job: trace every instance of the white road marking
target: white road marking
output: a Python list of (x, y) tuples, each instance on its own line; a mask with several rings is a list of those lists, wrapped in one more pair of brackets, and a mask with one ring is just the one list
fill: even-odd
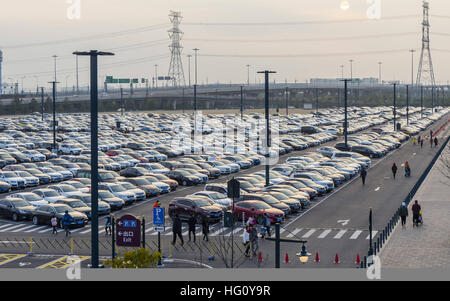
[(29, 225), (31, 226), (27, 226), (22, 228), (17, 229), (11, 232), (18, 232), (31, 228), (36, 226), (33, 225)]
[(359, 235), (364, 231), (358, 230), (354, 232), (350, 238), (351, 239), (356, 239), (360, 236)]
[(289, 238), (290, 238), (294, 236), (302, 230), (302, 228), (296, 228), (296, 229), (291, 232), (291, 233), (286, 236)]
[(350, 219), (346, 220), (338, 220), (337, 223), (342, 224), (344, 226), (348, 224), (350, 220)]
[[(372, 237), (373, 239), (376, 235), (378, 231), (372, 231)], [(370, 239), (370, 234), (369, 234), (366, 239), (368, 239), (366, 240)]]
[(17, 224), (19, 225), (10, 226), (12, 227), (5, 228), (1, 230), (0, 231), (1, 232), (6, 232), (16, 228), (19, 227), (23, 226), (25, 224)]
[(411, 154), (414, 156), (417, 154), (415, 153)]
[(381, 190), (380, 189), (380, 187), (378, 187), (374, 190), (377, 191)]
[(209, 235), (211, 236), (215, 236), (226, 230), (226, 228), (222, 228), (220, 229), (215, 232)]
[(316, 233), (316, 230), (314, 229), (309, 230), (306, 234), (305, 234), (301, 237), (303, 238), (307, 238), (311, 236), (315, 231)]
[(341, 230), (332, 238), (334, 239), (338, 239), (342, 238), (342, 236), (348, 231), (346, 230)]
[(236, 233), (241, 231), (245, 229), (243, 228), (239, 228), (235, 229), (231, 232), (225, 235), (226, 236), (231, 236), (231, 233), (233, 233), (233, 235), (236, 234)]
[(317, 237), (320, 239), (322, 239), (326, 237), (332, 230), (328, 229), (329, 230), (325, 230)]
[(3, 224), (5, 225), (1, 225), (0, 228), (0, 229), (6, 227), (13, 225), (11, 224)]
[(27, 233), (33, 232), (44, 228), (46, 228), (49, 226), (39, 226), (41, 227), (37, 227), (33, 229), (26, 231), (24, 232)]

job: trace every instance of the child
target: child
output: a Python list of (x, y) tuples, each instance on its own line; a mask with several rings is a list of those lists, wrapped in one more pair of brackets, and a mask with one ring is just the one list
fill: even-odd
[(57, 234), (57, 228), (56, 230), (57, 224), (57, 219), (55, 215), (53, 215), (51, 219), (52, 233), (53, 234)]

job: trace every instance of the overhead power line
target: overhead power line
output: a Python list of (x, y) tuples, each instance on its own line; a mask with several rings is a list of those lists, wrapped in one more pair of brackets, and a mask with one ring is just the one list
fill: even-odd
[(393, 16), (383, 17), (379, 20), (366, 18), (345, 19), (327, 20), (304, 21), (282, 22), (234, 22), (184, 22), (183, 25), (200, 26), (274, 26), (297, 25), (304, 25), (327, 24), (345, 23), (364, 22), (375, 22), (396, 20), (411, 19), (420, 17), (420, 15), (401, 15), (397, 16)]
[(167, 28), (168, 24), (164, 23), (165, 24), (160, 24), (143, 27), (137, 28), (121, 31), (94, 35), (83, 37), (74, 38), (58, 40), (49, 41), (32, 43), (25, 44), (9, 45), (1, 47), (4, 49), (15, 49), (31, 47), (45, 46), (61, 44), (72, 43), (76, 42), (93, 40), (98, 39), (102, 39), (134, 34), (154, 30), (162, 29)]

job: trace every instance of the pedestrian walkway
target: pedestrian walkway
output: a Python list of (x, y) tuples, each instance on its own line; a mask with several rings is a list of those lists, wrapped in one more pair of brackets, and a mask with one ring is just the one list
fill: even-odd
[[(450, 149), (448, 145), (436, 163), (425, 180), (420, 187), (413, 199), (418, 201), (422, 208), (423, 220), (424, 222), (422, 226), (413, 229), (411, 207), (413, 203), (412, 201), (408, 208), (409, 213), (407, 221), (406, 228), (402, 228), (400, 223), (399, 223), (380, 253), (381, 262), (383, 267), (392, 268), (450, 268), (450, 180), (443, 176), (441, 171), (444, 167), (441, 161), (443, 157), (449, 160), (450, 156)], [(447, 136), (449, 132), (447, 129)]]

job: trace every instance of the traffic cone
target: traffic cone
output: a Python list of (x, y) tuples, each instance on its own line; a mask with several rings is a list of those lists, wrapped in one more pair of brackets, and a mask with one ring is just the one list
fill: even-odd
[(261, 251), (260, 250), (258, 257), (258, 262), (262, 262), (263, 260)]
[(316, 252), (315, 261), (316, 263), (320, 262), (319, 256), (318, 252)]
[(334, 263), (336, 264), (340, 263), (339, 258), (337, 252), (335, 258)]
[(285, 263), (289, 263), (289, 259), (288, 254), (286, 251), (285, 258)]
[(360, 262), (360, 257), (358, 252), (356, 259), (355, 264), (358, 264), (359, 265), (361, 261)]

